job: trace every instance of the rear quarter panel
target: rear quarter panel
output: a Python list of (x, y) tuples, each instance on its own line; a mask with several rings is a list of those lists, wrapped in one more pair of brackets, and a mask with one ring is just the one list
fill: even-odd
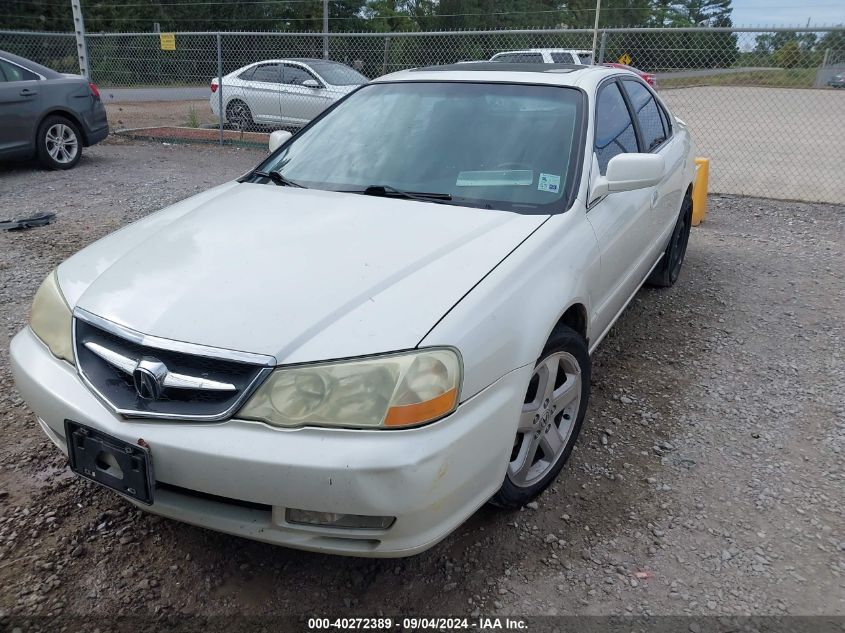
[(74, 78), (65, 78), (63, 79), (47, 80), (42, 91), (42, 118), (52, 113), (64, 113), (73, 116), (83, 127), (82, 131), (85, 136), (108, 125), (107, 117), (105, 109), (101, 102), (92, 95), (87, 80)]

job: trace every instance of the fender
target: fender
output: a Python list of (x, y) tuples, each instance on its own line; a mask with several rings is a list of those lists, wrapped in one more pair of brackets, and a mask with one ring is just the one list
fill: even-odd
[(600, 272), (599, 251), (595, 236), (585, 218), (586, 209), (579, 200), (565, 213), (553, 216), (455, 306), (419, 344), (423, 346), (450, 344), (462, 351), (466, 376), (461, 395), (461, 400), (466, 400), (514, 369), (535, 363), (551, 333), (567, 310), (578, 303), (584, 307), (586, 315), (586, 337), (591, 337), (591, 301), (588, 289), (595, 286), (593, 280)]

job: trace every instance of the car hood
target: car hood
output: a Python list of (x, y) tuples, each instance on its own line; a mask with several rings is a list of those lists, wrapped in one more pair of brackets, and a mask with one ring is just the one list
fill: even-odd
[(169, 339), (274, 356), (279, 364), (340, 358), (413, 348), (454, 304), (548, 217), (396, 199), (245, 183), (229, 183), (168, 208), (97, 242), (66, 261), (59, 267), (59, 281), (69, 304), (139, 332)]

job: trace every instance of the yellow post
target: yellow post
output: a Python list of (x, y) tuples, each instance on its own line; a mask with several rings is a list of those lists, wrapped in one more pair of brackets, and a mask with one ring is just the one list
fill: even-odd
[(696, 158), (695, 163), (697, 167), (695, 181), (693, 185), (693, 193), (692, 226), (697, 226), (705, 219), (707, 208), (707, 195), (709, 172), (709, 158)]

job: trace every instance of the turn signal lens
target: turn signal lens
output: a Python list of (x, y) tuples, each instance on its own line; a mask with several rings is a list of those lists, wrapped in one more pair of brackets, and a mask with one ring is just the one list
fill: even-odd
[(239, 413), (240, 418), (258, 420), (281, 427), (314, 426), (338, 426), (354, 428), (398, 428), (422, 425), (448, 415), (457, 408), (461, 376), (461, 363), (457, 352), (451, 349), (439, 348), (345, 362), (277, 369), (256, 392)]
[(56, 271), (54, 270), (47, 277), (36, 292), (30, 312), (30, 327), (39, 339), (49, 348), (53, 355), (74, 364), (74, 357), (72, 341), (72, 313), (59, 288)]

